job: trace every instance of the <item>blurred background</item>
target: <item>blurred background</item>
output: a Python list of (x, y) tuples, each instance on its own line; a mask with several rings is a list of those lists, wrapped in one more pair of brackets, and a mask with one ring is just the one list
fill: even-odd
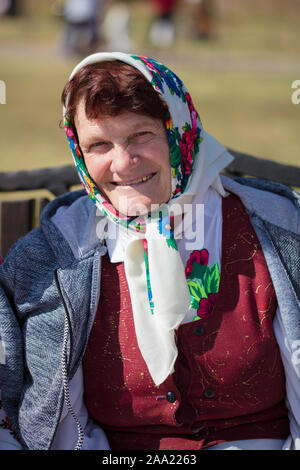
[(300, 104), (292, 103), (292, 83), (300, 79), (300, 0), (147, 0), (77, 0), (73, 1), (53, 0), (0, 0), (0, 80), (6, 84), (5, 104), (0, 103), (0, 171), (40, 168), (71, 164), (71, 156), (63, 131), (59, 126), (62, 114), (60, 100), (61, 91), (74, 65), (86, 54), (97, 51), (116, 50), (152, 56), (171, 68), (183, 79), (193, 98), (205, 129), (225, 145), (242, 152), (288, 164), (300, 165)]

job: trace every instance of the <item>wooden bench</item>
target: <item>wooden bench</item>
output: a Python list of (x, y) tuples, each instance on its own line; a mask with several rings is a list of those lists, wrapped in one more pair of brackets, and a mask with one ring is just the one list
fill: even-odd
[[(0, 193), (7, 192), (12, 192), (16, 193), (16, 199), (18, 195), (18, 191), (31, 191), (45, 189), (49, 191), (53, 197), (63, 194), (79, 184), (79, 179), (76, 171), (73, 165), (62, 166), (62, 167), (42, 169), (26, 171), (6, 172), (0, 172)], [(9, 201), (2, 200), (1, 207), (0, 252), (4, 258), (9, 249), (15, 241), (37, 225), (40, 213), (50, 199), (46, 197), (40, 198), (29, 197), (29, 199), (9, 200)], [(229, 176), (248, 176), (265, 179), (281, 183), (293, 187), (300, 188), (300, 167), (282, 164), (256, 157), (229, 149), (230, 152), (235, 156), (235, 160), (227, 167), (224, 173)]]

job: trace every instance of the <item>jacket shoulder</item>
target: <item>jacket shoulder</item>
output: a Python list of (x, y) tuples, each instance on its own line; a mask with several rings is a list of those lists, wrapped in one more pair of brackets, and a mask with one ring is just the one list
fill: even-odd
[(40, 227), (37, 227), (18, 239), (10, 248), (4, 260), (3, 265), (11, 264), (22, 265), (27, 265), (35, 253), (41, 257), (44, 257), (51, 252), (51, 248), (49, 244), (46, 239), (44, 234)]
[(41, 214), (40, 226), (33, 229), (23, 236), (18, 239), (10, 248), (0, 268), (0, 279), (5, 275), (7, 279), (17, 273), (18, 275), (29, 271), (33, 277), (35, 272), (37, 277), (42, 272), (55, 269), (55, 268), (71, 264), (74, 259), (71, 249), (61, 233), (51, 221), (52, 216), (59, 208), (71, 205), (77, 200), (85, 195), (85, 191), (73, 191), (75, 192), (65, 194), (49, 202)]
[(292, 202), (296, 209), (300, 210), (300, 193), (294, 189), (288, 186), (275, 182), (267, 180), (254, 178), (239, 177), (233, 179), (240, 184), (250, 187), (276, 195), (280, 196), (289, 200)]
[(300, 194), (294, 189), (278, 183), (254, 178), (229, 178), (222, 175), (222, 181), (226, 190), (232, 192), (238, 196), (241, 200), (251, 217), (257, 217), (262, 220), (269, 223), (296, 234), (300, 234)]

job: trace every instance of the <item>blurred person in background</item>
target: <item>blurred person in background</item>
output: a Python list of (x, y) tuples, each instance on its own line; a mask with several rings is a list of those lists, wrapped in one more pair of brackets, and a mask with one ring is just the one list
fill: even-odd
[(28, 449), (197, 450), (300, 449), (300, 363), (299, 359), (300, 329), (299, 311), (300, 273), (299, 243), (300, 227), (299, 193), (280, 184), (248, 178), (231, 179), (219, 174), (234, 158), (223, 146), (204, 130), (191, 96), (181, 80), (170, 69), (150, 58), (122, 53), (97, 53), (86, 58), (75, 67), (62, 93), (65, 132), (84, 191), (67, 193), (50, 202), (43, 211), (40, 226), (18, 241), (0, 267), (0, 327), (2, 402), (19, 442), (7, 430), (2, 428), (1, 449), (13, 444)]
[(156, 47), (161, 48), (165, 48), (170, 47), (173, 43), (175, 39), (175, 23), (174, 18), (176, 10), (177, 0), (150, 0), (150, 4), (155, 14), (155, 17), (151, 26), (149, 33), (149, 38), (151, 43)]
[(215, 6), (213, 0), (189, 0), (189, 3), (193, 4), (194, 7), (192, 11), (193, 33), (193, 37), (197, 39), (207, 39), (211, 38), (214, 34), (214, 26), (215, 10)]
[(14, 17), (18, 16), (21, 12), (21, 7), (20, 0), (0, 0), (0, 15)]
[(67, 56), (85, 55), (94, 51), (98, 44), (99, 40), (99, 16), (101, 8), (102, 0), (66, 0), (63, 5), (62, 10), (62, 14), (65, 24), (65, 29), (63, 45), (64, 51)]
[(101, 24), (101, 28), (106, 45), (107, 50), (117, 50), (126, 52), (133, 49), (133, 42), (131, 36), (131, 19), (130, 0), (110, 0), (107, 6), (107, 10), (104, 16)]

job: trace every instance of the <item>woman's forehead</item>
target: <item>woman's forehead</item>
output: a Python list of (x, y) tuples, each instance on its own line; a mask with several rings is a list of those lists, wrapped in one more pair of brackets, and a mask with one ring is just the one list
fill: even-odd
[(82, 128), (88, 128), (95, 131), (109, 134), (114, 133), (127, 133), (125, 132), (133, 133), (145, 128), (151, 128), (156, 129), (163, 126), (163, 123), (158, 119), (146, 115), (142, 115), (128, 111), (123, 111), (115, 116), (100, 116), (94, 119), (89, 119), (86, 114), (84, 101), (82, 100), (76, 110), (75, 119), (75, 125), (78, 132)]

